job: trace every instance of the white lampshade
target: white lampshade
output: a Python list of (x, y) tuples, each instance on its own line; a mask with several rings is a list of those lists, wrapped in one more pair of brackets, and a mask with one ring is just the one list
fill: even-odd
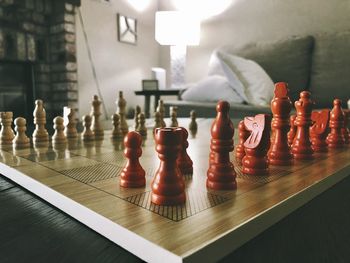
[(177, 11), (160, 11), (156, 12), (155, 25), (155, 38), (158, 43), (162, 45), (199, 45), (200, 37), (200, 24), (199, 19), (186, 13), (181, 12)]

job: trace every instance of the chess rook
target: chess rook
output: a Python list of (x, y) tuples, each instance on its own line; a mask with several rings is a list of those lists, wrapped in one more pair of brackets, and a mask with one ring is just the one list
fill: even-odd
[(193, 172), (193, 163), (190, 157), (187, 152), (187, 149), (189, 145), (188, 140), (188, 133), (186, 129), (182, 127), (178, 127), (181, 129), (182, 134), (181, 138), (181, 142), (180, 144), (182, 147), (178, 156), (177, 161), (178, 166), (183, 175), (190, 174), (194, 173)]
[(248, 138), (250, 135), (250, 133), (246, 128), (242, 119), (239, 123), (238, 128), (239, 134), (239, 144), (236, 146), (235, 157), (238, 162), (241, 162), (243, 158), (245, 155), (244, 143)]
[(160, 117), (161, 127), (166, 127), (166, 124), (164, 120), (165, 114), (165, 109), (164, 105), (163, 100), (160, 99), (158, 102), (158, 105), (156, 111), (160, 113)]
[(177, 160), (181, 147), (182, 130), (179, 128), (156, 128), (155, 133), (156, 148), (160, 161), (160, 165), (151, 184), (151, 202), (158, 205), (180, 205), (185, 203), (186, 199), (184, 178), (177, 164)]
[(313, 111), (311, 117), (312, 120), (314, 124), (310, 127), (310, 138), (312, 146), (312, 149), (316, 152), (327, 152), (328, 148), (328, 146), (326, 140), (329, 128), (329, 116), (330, 110), (326, 109), (325, 110), (319, 111)]
[(99, 99), (97, 95), (94, 95), (93, 98), (91, 111), (92, 123), (92, 130), (94, 134), (96, 140), (102, 140), (104, 136), (104, 131), (102, 127), (100, 122), (101, 110), (101, 103), (103, 103)]
[(300, 94), (300, 99), (295, 102), (295, 106), (297, 113), (296, 119), (295, 120), (295, 124), (297, 128), (296, 134), (291, 148), (292, 153), (295, 159), (303, 160), (312, 159), (314, 152), (312, 148), (309, 133), (309, 129), (312, 124), (311, 116), (313, 104), (315, 103), (311, 100), (311, 96), (310, 92), (306, 91), (302, 91)]
[(293, 156), (290, 152), (290, 148), (288, 142), (287, 134), (289, 130), (290, 126), (289, 127), (290, 117), (289, 115), (292, 108), (292, 103), (289, 98), (287, 84), (283, 82), (275, 83), (274, 97), (271, 102), (271, 110), (273, 114), (271, 125), (272, 130), (274, 135), (271, 141), (271, 145), (268, 154), (268, 158), (269, 164), (276, 165), (290, 165), (292, 161)]
[(290, 129), (287, 135), (288, 140), (288, 144), (291, 145), (293, 144), (293, 140), (294, 140), (297, 128), (295, 125), (296, 114), (295, 116), (294, 114), (290, 116), (290, 122), (289, 120)]
[(0, 112), (0, 122), (1, 126), (0, 135), (0, 145), (12, 145), (12, 142), (15, 137), (15, 135), (11, 127), (13, 119), (13, 113), (11, 112)]
[(127, 134), (129, 129), (126, 120), (126, 105), (127, 105), (126, 101), (123, 96), (123, 92), (121, 91), (119, 91), (119, 96), (117, 102), (116, 100), (117, 108), (117, 113), (119, 114), (120, 118), (120, 127), (123, 133), (123, 134)]
[(344, 127), (344, 114), (341, 107), (341, 100), (336, 98), (333, 102), (333, 108), (330, 114), (330, 119), (329, 126), (331, 130), (326, 139), (329, 148), (340, 148), (344, 147), (345, 143), (345, 139), (342, 130)]
[(63, 111), (64, 115), (64, 127), (65, 125), (64, 133), (68, 140), (69, 139), (77, 139), (78, 135), (77, 129), (76, 126), (75, 111), (72, 109), (68, 107), (64, 107)]
[(132, 131), (125, 136), (124, 141), (125, 148), (124, 153), (127, 160), (126, 165), (121, 174), (120, 181), (120, 186), (128, 188), (144, 187), (146, 183), (145, 174), (144, 170), (140, 164), (139, 159), (142, 154), (141, 143), (142, 145), (142, 137), (138, 132)]
[(115, 113), (116, 114), (113, 114), (111, 118), (112, 118), (112, 124), (113, 128), (112, 130), (111, 139), (118, 139), (116, 140), (123, 138), (123, 134), (120, 127), (120, 118), (119, 114)]
[(83, 142), (89, 142), (94, 141), (95, 137), (93, 131), (91, 129), (92, 119), (90, 115), (84, 115), (82, 118), (82, 123), (84, 128), (82, 134), (81, 134)]
[(13, 140), (13, 145), (15, 149), (20, 149), (29, 148), (30, 146), (30, 139), (27, 137), (26, 132), (27, 128), (26, 127), (26, 119), (21, 117), (19, 117), (14, 120), (16, 135)]
[(232, 190), (237, 188), (236, 175), (233, 164), (230, 161), (230, 154), (234, 149), (233, 137), (234, 133), (234, 128), (229, 116), (230, 103), (224, 101), (220, 101), (216, 107), (217, 114), (216, 118), (213, 123), (211, 129), (211, 138), (210, 149), (211, 153), (209, 159), (209, 168), (207, 172), (207, 178), (206, 185), (209, 189), (218, 190)]
[(33, 143), (38, 146), (42, 145), (45, 146), (49, 141), (49, 136), (47, 131), (45, 127), (46, 123), (46, 112), (43, 105), (43, 101), (41, 100), (36, 100), (35, 103), (35, 108), (33, 113), (34, 119), (35, 129), (33, 133)]
[(245, 117), (244, 122), (246, 129), (252, 133), (250, 135), (244, 144), (245, 151), (245, 155), (242, 160), (242, 173), (250, 175), (264, 175), (268, 174), (268, 165), (267, 152), (270, 146), (270, 137), (271, 117), (266, 114), (259, 114), (254, 117)]
[(60, 144), (65, 144), (67, 143), (67, 139), (64, 133), (64, 128), (65, 130), (64, 123), (64, 119), (60, 116), (58, 116), (53, 119), (53, 123), (54, 123), (53, 127), (55, 131), (52, 137), (52, 141), (53, 145)]

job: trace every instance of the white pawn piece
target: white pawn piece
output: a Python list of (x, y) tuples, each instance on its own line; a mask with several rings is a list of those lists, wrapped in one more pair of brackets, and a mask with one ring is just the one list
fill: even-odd
[(64, 121), (63, 117), (59, 116), (58, 116), (53, 119), (53, 123), (54, 123), (53, 127), (55, 131), (52, 137), (52, 144), (55, 145), (67, 144), (67, 139), (64, 133), (64, 129), (65, 129), (64, 125)]
[(120, 118), (119, 114), (116, 113), (112, 115), (112, 122), (113, 128), (111, 136), (111, 139), (119, 139), (123, 138), (123, 134), (120, 128)]
[(43, 106), (43, 101), (41, 100), (36, 100), (35, 103), (35, 108), (33, 113), (34, 119), (35, 129), (33, 133), (33, 143), (38, 146), (42, 145), (44, 146), (48, 144), (49, 140), (49, 136), (47, 131), (45, 127), (46, 121), (46, 112)]
[(156, 128), (163, 128), (166, 126), (162, 126), (161, 116), (160, 112), (156, 111), (154, 117), (155, 117), (154, 121), (155, 119), (155, 123), (153, 128), (153, 132), (154, 132)]
[(147, 137), (147, 129), (145, 125), (145, 119), (146, 121), (145, 114), (142, 112), (141, 112), (138, 117), (139, 126), (137, 132), (139, 132), (141, 136), (145, 137), (146, 135)]
[(5, 145), (3, 146), (10, 145), (11, 145), (13, 140), (15, 136), (11, 126), (12, 124), (13, 117), (13, 113), (11, 112), (0, 112), (0, 121), (1, 125), (0, 138), (0, 145)]
[(158, 105), (156, 111), (160, 113), (161, 125), (161, 127), (166, 127), (166, 124), (164, 120), (165, 109), (164, 105), (163, 100), (160, 99), (158, 102)]
[(81, 135), (84, 142), (89, 142), (93, 141), (95, 137), (93, 131), (91, 129), (92, 119), (90, 115), (85, 115), (82, 117), (83, 127), (84, 127), (83, 131)]
[(26, 119), (21, 117), (17, 117), (14, 122), (15, 126), (16, 135), (13, 140), (13, 147), (16, 149), (24, 149), (29, 147), (30, 145), (30, 139), (27, 137), (26, 132), (27, 128), (26, 127)]
[(135, 131), (137, 131), (139, 127), (139, 119), (138, 119), (140, 112), (141, 114), (141, 109), (139, 105), (137, 105), (135, 109), (134, 120), (135, 121), (135, 125), (134, 127)]
[(177, 107), (170, 107), (170, 115), (171, 121), (169, 126), (172, 127), (178, 127), (179, 125), (178, 126), (177, 115)]
[(65, 125), (64, 133), (68, 140), (69, 139), (75, 139), (78, 137), (78, 133), (76, 127), (75, 111), (72, 109), (68, 107), (64, 107), (63, 111), (64, 117), (64, 127)]
[(101, 103), (103, 103), (99, 99), (97, 95), (94, 95), (93, 98), (91, 111), (92, 123), (92, 130), (94, 134), (96, 140), (102, 140), (104, 136), (104, 131), (100, 123), (101, 109)]
[(123, 133), (123, 134), (127, 134), (129, 129), (128, 130), (128, 125), (126, 121), (126, 101), (123, 96), (123, 92), (121, 91), (119, 91), (119, 97), (117, 101), (116, 100), (117, 108), (117, 113), (119, 114), (120, 118), (120, 126)]
[(196, 120), (196, 113), (193, 109), (190, 113), (190, 117), (191, 121), (189, 125), (189, 129), (192, 134), (195, 134), (197, 132), (198, 126)]

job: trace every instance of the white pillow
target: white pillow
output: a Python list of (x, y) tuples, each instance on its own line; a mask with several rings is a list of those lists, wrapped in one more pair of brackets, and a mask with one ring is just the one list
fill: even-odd
[(194, 101), (212, 102), (216, 102), (223, 99), (229, 102), (236, 103), (243, 103), (243, 100), (231, 86), (225, 77), (217, 75), (212, 75), (214, 76), (209, 76), (200, 81), (182, 93), (181, 97), (183, 100)]
[[(223, 66), (223, 70), (227, 78), (230, 82), (232, 81), (236, 82), (234, 87), (236, 90), (248, 103), (256, 105), (265, 106), (269, 105), (273, 96), (274, 87), (274, 83), (264, 70), (256, 62), (247, 59), (222, 52), (218, 52), (218, 57), (222, 62)], [(243, 85), (241, 86), (237, 84), (237, 77)]]

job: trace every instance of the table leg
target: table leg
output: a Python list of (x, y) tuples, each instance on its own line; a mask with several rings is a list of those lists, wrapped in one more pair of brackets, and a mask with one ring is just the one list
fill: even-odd
[(150, 116), (150, 97), (149, 95), (145, 95), (145, 100), (144, 109), (146, 117), (147, 118), (151, 117)]

